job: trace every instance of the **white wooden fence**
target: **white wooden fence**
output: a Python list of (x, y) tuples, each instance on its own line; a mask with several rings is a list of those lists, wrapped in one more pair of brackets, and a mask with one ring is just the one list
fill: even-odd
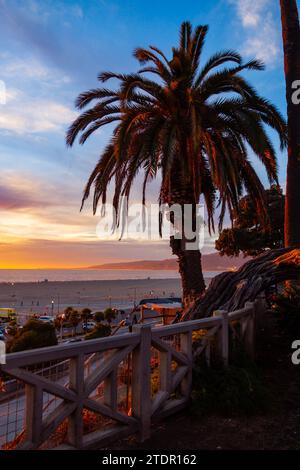
[[(230, 340), (234, 335), (241, 341), (250, 356), (254, 357), (255, 335), (255, 320), (263, 309), (262, 301), (258, 300), (254, 303), (247, 303), (243, 309), (230, 313), (223, 311), (216, 312), (212, 317), (165, 326), (152, 328), (147, 324), (134, 327), (133, 332), (113, 337), (10, 354), (7, 357), (7, 364), (1, 366), (0, 371), (24, 386), (24, 429), (12, 447), (20, 449), (30, 449), (45, 448), (46, 443), (50, 441), (50, 447), (62, 445), (84, 449), (100, 447), (108, 442), (137, 432), (142, 441), (150, 437), (152, 423), (186, 407), (189, 403), (192, 387), (192, 372), (194, 358), (202, 355), (209, 365), (212, 352), (217, 352), (226, 366), (230, 359)], [(37, 372), (42, 366), (69, 361), (68, 377), (64, 376), (62, 380), (54, 380)], [(45, 405), (45, 394), (51, 397), (51, 407)], [(63, 433), (63, 438), (57, 442), (54, 435)], [(93, 427), (88, 426), (90, 421), (94, 423)], [(89, 367), (84, 367), (88, 361)]]

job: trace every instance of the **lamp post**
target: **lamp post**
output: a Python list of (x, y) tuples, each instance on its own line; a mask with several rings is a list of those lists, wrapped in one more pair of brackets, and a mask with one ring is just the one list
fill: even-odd
[(51, 312), (53, 318), (54, 315), (54, 300), (52, 300), (51, 303)]
[(137, 288), (135, 287), (131, 288), (129, 288), (129, 290), (133, 290), (134, 292), (133, 297), (134, 295), (134, 301), (133, 299), (134, 305), (134, 309), (137, 305)]

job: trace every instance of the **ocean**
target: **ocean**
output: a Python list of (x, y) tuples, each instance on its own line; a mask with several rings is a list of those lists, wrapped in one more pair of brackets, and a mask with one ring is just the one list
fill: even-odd
[[(123, 309), (132, 308), (135, 302), (145, 298), (168, 297), (181, 297), (181, 281), (179, 275), (175, 271), (125, 270), (101, 270), (63, 269), (58, 270), (24, 269), (7, 270), (1, 269), (0, 274), (0, 308), (14, 308), (19, 316), (24, 321), (33, 313), (41, 314), (41, 313), (54, 315), (64, 311), (65, 307), (72, 306), (78, 310), (87, 307), (93, 310), (103, 310), (110, 306)], [(211, 279), (216, 273), (211, 272), (203, 272), (207, 286)]]
[[(179, 275), (177, 272), (169, 270), (111, 270), (75, 269), (0, 269), (0, 283), (18, 283), (35, 282), (54, 281), (73, 281), (122, 280), (147, 279), (178, 279)], [(204, 273), (205, 278), (209, 279), (215, 276), (217, 272), (207, 272)]]

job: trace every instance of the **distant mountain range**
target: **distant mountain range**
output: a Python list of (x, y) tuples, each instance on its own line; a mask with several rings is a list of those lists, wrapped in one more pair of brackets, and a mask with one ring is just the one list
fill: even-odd
[[(127, 262), (109, 263), (87, 267), (86, 269), (117, 270), (169, 270), (176, 271), (178, 268), (177, 262), (175, 258), (171, 259), (157, 260), (143, 260)], [(228, 258), (230, 257), (221, 256), (217, 253), (213, 253), (206, 255), (202, 255), (202, 263), (204, 271), (222, 271), (236, 269), (248, 260), (240, 257)]]

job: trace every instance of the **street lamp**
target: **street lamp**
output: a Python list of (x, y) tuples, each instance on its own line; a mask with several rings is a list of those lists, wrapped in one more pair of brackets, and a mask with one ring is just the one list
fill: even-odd
[(136, 307), (137, 303), (137, 288), (135, 287), (131, 287), (133, 288), (129, 288), (129, 290), (134, 290), (134, 308)]
[(54, 300), (52, 300), (51, 302), (51, 306), (52, 318), (54, 315)]

